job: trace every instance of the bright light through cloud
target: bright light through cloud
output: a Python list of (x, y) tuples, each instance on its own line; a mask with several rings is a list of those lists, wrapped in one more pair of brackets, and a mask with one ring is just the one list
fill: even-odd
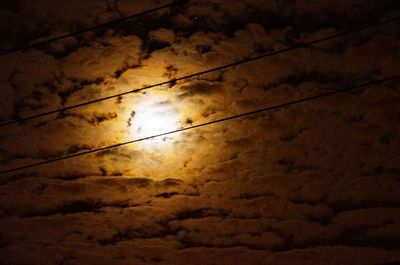
[[(145, 138), (151, 136), (160, 134), (178, 129), (180, 119), (177, 111), (170, 105), (160, 100), (160, 98), (153, 98), (148, 100), (143, 104), (134, 109), (131, 116), (130, 134), (134, 139)], [(139, 145), (144, 148), (160, 148), (169, 146), (176, 139), (176, 135), (167, 135), (151, 139), (150, 139), (139, 142)]]

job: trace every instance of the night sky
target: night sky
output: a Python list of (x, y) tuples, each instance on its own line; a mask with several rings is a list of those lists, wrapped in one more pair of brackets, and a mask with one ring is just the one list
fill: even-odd
[[(197, 125), (373, 81), (400, 75), (400, 28), (397, 20), (318, 43), (242, 63), (246, 60), (400, 16), (399, 2), (395, 0), (199, 0), (180, 1), (169, 7), (25, 49), (15, 49), (82, 30), (173, 3), (161, 0), (2, 0), (0, 7), (0, 172), (86, 152), (93, 153), (0, 174), (0, 265), (243, 265), (359, 265), (400, 264), (400, 95), (399, 78), (312, 100), (104, 150), (96, 151), (105, 147)], [(110, 99), (24, 121), (20, 119), (106, 97)], [(195, 73), (237, 62), (237, 65), (199, 75)], [(146, 87), (146, 89), (120, 96), (115, 95)]]

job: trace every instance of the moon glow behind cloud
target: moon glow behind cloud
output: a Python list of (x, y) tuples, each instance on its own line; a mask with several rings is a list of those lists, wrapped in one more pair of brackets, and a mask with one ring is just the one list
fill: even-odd
[[(398, 16), (398, 0), (311, 0), (307, 1), (213, 0), (190, 0), (184, 5), (139, 17), (103, 30), (96, 30), (2, 57), (0, 67), (0, 122), (28, 116), (115, 95), (123, 95), (82, 107), (0, 129), (0, 171), (66, 155), (73, 155), (110, 146), (117, 147), (29, 169), (0, 179), (0, 263), (19, 265), (96, 264), (103, 265), (226, 265), (250, 264), (254, 265), (385, 264), (400, 261), (400, 122), (400, 90), (398, 82), (389, 82), (267, 112), (121, 146), (119, 144), (248, 112), (399, 74), (400, 63), (398, 22), (390, 23), (287, 52), (278, 52), (297, 44), (325, 38), (354, 28)], [(73, 31), (154, 8), (170, 1), (110, 0), (61, 1), (45, 0), (0, 1), (0, 51)], [(266, 53), (276, 55), (197, 76), (192, 75)], [(130, 93), (125, 92), (148, 87), (153, 88)]]
[[(145, 98), (144, 102), (140, 104), (136, 110), (132, 111), (130, 120), (129, 137), (133, 137), (134, 139), (145, 138), (151, 136), (160, 134), (178, 129), (180, 119), (177, 110), (171, 105), (165, 101), (162, 101), (162, 97), (153, 96), (149, 96)], [(167, 135), (169, 136), (155, 138), (140, 142), (138, 144), (141, 148), (151, 150), (165, 148), (171, 146), (176, 139), (177, 135)]]

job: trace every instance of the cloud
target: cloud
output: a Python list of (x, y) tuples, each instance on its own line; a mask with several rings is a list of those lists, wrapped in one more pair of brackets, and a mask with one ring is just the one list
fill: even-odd
[(174, 31), (164, 28), (160, 28), (156, 30), (154, 30), (148, 33), (150, 39), (156, 41), (170, 44), (174, 42), (176, 38)]
[(122, 38), (116, 37), (111, 37), (103, 41), (100, 40), (95, 43), (89, 48), (82, 48), (77, 51), (66, 58), (63, 63), (62, 70), (66, 77), (70, 78), (86, 80), (94, 80), (112, 75), (121, 67), (124, 65), (132, 65), (137, 64), (140, 50), (141, 42), (137, 37), (132, 36)]
[[(133, 144), (47, 165), (0, 177), (0, 258), (7, 264), (68, 264), (258, 264), (331, 263), (374, 264), (398, 260), (398, 172), (399, 135), (398, 130), (399, 94), (396, 84), (388, 83), (243, 118), (185, 131), (160, 141), (162, 145)], [(289, 1), (192, 1), (187, 5), (144, 18), (145, 23), (138, 20), (103, 32), (91, 32), (49, 47), (38, 48), (2, 57), (0, 80), (1, 119), (20, 117), (68, 106), (170, 80), (290, 46), (334, 34), (352, 25), (388, 14), (392, 6), (370, 1), (366, 3), (355, 0), (339, 3), (332, 1), (315, 1), (311, 4)], [(0, 131), (0, 166), (5, 169), (129, 141), (138, 137), (127, 125), (137, 122), (131, 115), (144, 107), (171, 107), (180, 114), (176, 127), (190, 126), (340, 88), (356, 83), (385, 77), (396, 73), (398, 33), (389, 25), (335, 40), (142, 91), (6, 128)], [(32, 40), (71, 31), (78, 25), (89, 25), (133, 13), (164, 3), (160, 1), (119, 1), (55, 3), (41, 0), (39, 5), (24, 1), (8, 16), (17, 24), (16, 33), (32, 32)]]

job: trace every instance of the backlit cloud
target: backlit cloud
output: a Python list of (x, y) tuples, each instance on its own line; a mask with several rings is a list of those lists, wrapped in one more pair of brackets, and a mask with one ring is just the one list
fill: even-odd
[[(398, 114), (400, 110), (398, 84), (387, 83), (252, 116), (212, 125), (25, 170), (17, 173), (0, 176), (0, 258), (6, 264), (324, 264), (377, 264), (400, 260), (398, 227), (400, 195)], [(2, 56), (0, 67), (0, 120), (6, 121), (65, 107), (145, 87), (287, 47), (324, 37), (392, 15), (395, 4), (388, 1), (250, 1), (194, 1), (102, 30), (94, 31), (28, 50)], [(352, 85), (399, 74), (398, 31), (393, 23), (315, 45), (115, 98), (2, 128), (0, 132), (0, 165), (2, 170), (86, 151), (194, 125)], [(9, 37), (1, 41), (1, 48), (9, 48), (44, 39), (166, 4), (166, 1), (21, 1), (4, 7), (3, 13), (8, 19), (1, 27)]]

